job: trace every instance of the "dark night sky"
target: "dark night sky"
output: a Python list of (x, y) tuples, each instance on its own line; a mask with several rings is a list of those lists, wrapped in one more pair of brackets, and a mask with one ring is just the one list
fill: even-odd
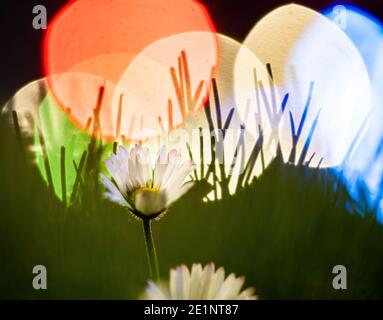
[[(33, 6), (39, 4), (46, 6), (48, 14), (48, 22), (59, 8), (67, 2), (67, 0), (47, 0), (23, 1), (7, 0), (2, 2), (0, 25), (2, 46), (1, 47), (1, 60), (0, 105), (3, 105), (10, 96), (27, 83), (42, 76), (40, 48), (43, 35), (43, 31), (33, 29), (31, 25), (33, 17), (32, 10)], [(243, 39), (257, 21), (268, 12), (280, 5), (290, 3), (290, 1), (282, 0), (263, 1), (253, 0), (201, 0), (210, 13), (218, 31), (239, 40)], [(383, 0), (357, 0), (348, 2), (359, 6), (383, 20)], [(339, 1), (319, 0), (299, 0), (293, 2), (307, 6), (317, 10), (321, 10)]]

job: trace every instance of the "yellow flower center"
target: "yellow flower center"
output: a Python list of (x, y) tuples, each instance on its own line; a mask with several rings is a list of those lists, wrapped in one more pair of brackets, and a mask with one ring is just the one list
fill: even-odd
[(137, 211), (139, 213), (146, 216), (156, 215), (160, 213), (166, 209), (166, 196), (164, 192), (161, 192), (159, 188), (151, 188), (145, 187), (143, 188), (139, 188), (135, 190), (130, 194), (130, 198), (132, 203)]

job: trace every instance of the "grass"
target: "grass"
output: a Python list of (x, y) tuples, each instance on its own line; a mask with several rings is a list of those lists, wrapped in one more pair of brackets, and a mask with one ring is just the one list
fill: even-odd
[[(265, 299), (304, 298), (383, 298), (383, 276), (380, 263), (383, 257), (383, 227), (370, 215), (361, 216), (345, 208), (347, 193), (334, 193), (331, 188), (332, 174), (326, 170), (287, 165), (277, 158), (254, 183), (231, 196), (215, 202), (202, 203), (206, 188), (202, 182), (172, 208), (162, 220), (154, 223), (154, 235), (158, 248), (161, 275), (166, 278), (169, 268), (182, 263), (203, 262), (215, 262), (217, 266), (224, 266), (227, 271), (246, 275), (246, 286), (255, 286), (260, 297)], [(20, 155), (20, 149), (12, 130), (1, 123), (1, 136), (0, 199), (1, 203), (0, 226), (0, 298), (78, 298), (135, 299), (144, 288), (148, 275), (145, 248), (141, 225), (121, 208), (106, 201), (90, 187), (82, 190), (82, 201), (68, 208), (58, 199), (41, 178), (31, 160)], [(348, 290), (335, 291), (332, 287), (332, 266), (343, 263), (348, 269)], [(48, 291), (32, 290), (32, 267), (38, 264), (46, 265), (48, 272)]]

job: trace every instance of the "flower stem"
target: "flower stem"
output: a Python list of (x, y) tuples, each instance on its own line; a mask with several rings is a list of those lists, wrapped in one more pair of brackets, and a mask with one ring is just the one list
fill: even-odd
[(149, 219), (143, 219), (143, 223), (145, 238), (147, 253), (148, 258), (150, 275), (152, 279), (156, 282), (160, 281), (159, 280), (159, 273), (158, 260), (155, 247), (154, 244), (151, 227), (151, 220)]

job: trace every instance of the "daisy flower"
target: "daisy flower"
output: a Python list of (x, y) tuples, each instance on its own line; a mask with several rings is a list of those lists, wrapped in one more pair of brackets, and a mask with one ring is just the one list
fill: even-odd
[(185, 180), (194, 169), (194, 165), (191, 161), (181, 162), (181, 155), (175, 150), (171, 150), (168, 154), (165, 147), (161, 147), (156, 163), (153, 169), (151, 155), (149, 149), (137, 145), (129, 151), (123, 146), (120, 146), (116, 154), (112, 154), (110, 159), (106, 160), (106, 165), (111, 176), (111, 179), (102, 174), (102, 181), (107, 190), (105, 195), (108, 199), (125, 207), (135, 215), (143, 219), (150, 218), (155, 218), (164, 213), (169, 206), (176, 200), (187, 192), (193, 184), (192, 181), (185, 183)]
[(185, 180), (194, 169), (194, 165), (190, 160), (181, 164), (181, 155), (175, 150), (171, 150), (168, 154), (165, 147), (161, 147), (154, 167), (149, 149), (137, 145), (129, 151), (124, 146), (120, 146), (116, 154), (112, 154), (110, 159), (106, 160), (106, 165), (111, 176), (111, 179), (102, 174), (101, 177), (103, 183), (107, 190), (105, 195), (108, 199), (125, 207), (134, 215), (142, 220), (146, 245), (150, 275), (155, 281), (159, 281), (159, 275), (158, 260), (151, 229), (151, 221), (155, 218), (159, 218), (173, 202), (186, 193), (193, 185), (192, 181), (185, 183)]
[(254, 300), (258, 298), (254, 295), (255, 289), (251, 288), (241, 291), (244, 281), (244, 277), (237, 277), (232, 273), (226, 279), (223, 267), (216, 270), (214, 264), (210, 263), (203, 268), (201, 264), (193, 264), (190, 272), (184, 264), (173, 269), (171, 269), (169, 282), (163, 282), (156, 284), (150, 281), (145, 291), (143, 298), (149, 300)]

